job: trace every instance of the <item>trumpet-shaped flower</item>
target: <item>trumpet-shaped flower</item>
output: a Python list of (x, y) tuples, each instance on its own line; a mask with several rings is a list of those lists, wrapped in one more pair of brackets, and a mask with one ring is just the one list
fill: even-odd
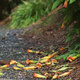
[(67, 4), (68, 4), (67, 0), (65, 0), (63, 7), (63, 8), (67, 8)]
[(11, 60), (10, 62), (10, 66), (12, 64), (17, 64), (18, 62), (14, 60)]
[(22, 69), (17, 67), (13, 67), (14, 70), (22, 70)]
[[(61, 28), (64, 29), (65, 29), (64, 23), (63, 22)], [(63, 48), (59, 49), (62, 50), (63, 50)]]
[(58, 76), (60, 77), (69, 75), (71, 72), (69, 71), (70, 72), (66, 72)]
[(42, 66), (42, 64), (40, 63), (38, 63), (36, 64), (38, 68), (41, 68)]
[(59, 48), (60, 51), (63, 51), (64, 49), (64, 47)]
[(40, 61), (41, 63), (48, 62), (50, 60), (48, 59), (44, 59)]
[(23, 70), (33, 70), (38, 67), (34, 66), (30, 66), (28, 67), (24, 67)]
[(38, 63), (37, 62), (37, 61), (27, 59), (26, 62), (28, 64)]
[(45, 63), (47, 66), (51, 65), (51, 62), (47, 62)]
[(33, 53), (34, 51), (29, 49), (28, 48), (27, 53)]
[(45, 74), (44, 74), (46, 79), (49, 78), (51, 78), (51, 74), (50, 74), (46, 72)]
[(40, 74), (34, 73), (33, 77), (40, 78), (45, 78), (45, 76)]
[(53, 57), (55, 55), (59, 53), (57, 52), (54, 53), (48, 56), (46, 56), (40, 59), (49, 59)]
[(0, 69), (6, 69), (4, 68), (11, 66), (7, 64), (6, 65), (0, 66)]
[(53, 80), (59, 77), (59, 75), (55, 74), (52, 78), (51, 80)]
[(53, 63), (57, 63), (57, 60), (56, 59), (52, 59), (51, 62)]
[(73, 56), (73, 57), (70, 56), (69, 55), (68, 60), (71, 62), (77, 58), (77, 56)]
[(21, 68), (22, 68), (24, 67), (25, 66), (19, 63), (16, 65)]

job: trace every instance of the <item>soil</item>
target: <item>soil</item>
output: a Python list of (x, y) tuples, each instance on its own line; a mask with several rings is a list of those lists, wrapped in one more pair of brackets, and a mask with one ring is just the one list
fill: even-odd
[[(5, 62), (10, 62), (11, 59), (15, 60), (19, 62), (24, 61), (24, 62), (28, 59), (37, 60), (45, 55), (40, 55), (32, 53), (30, 54), (27, 53), (27, 49), (37, 50), (40, 51), (47, 52), (48, 54), (52, 54), (54, 52), (59, 51), (59, 48), (68, 46), (68, 45), (65, 41), (66, 35), (63, 34), (65, 34), (65, 30), (60, 28), (55, 28), (58, 26), (56, 25), (50, 26), (46, 26), (42, 28), (43, 27), (39, 27), (39, 25), (34, 25), (36, 26), (31, 26), (27, 28), (18, 29), (6, 30), (5, 27), (6, 26), (0, 27), (0, 60), (7, 61)], [(55, 68), (50, 66), (42, 67), (42, 69), (38, 69), (26, 71), (16, 71), (11, 68), (16, 65), (12, 65), (8, 68), (10, 69), (6, 69), (2, 71), (4, 75), (0, 77), (0, 80), (44, 80), (46, 79), (41, 79), (35, 78), (33, 77), (33, 73), (39, 72), (43, 74), (45, 72), (51, 70), (49, 69), (53, 69)], [(54, 80), (80, 80), (80, 58), (77, 58), (76, 60), (71, 63), (68, 61), (64, 62), (63, 60), (57, 60), (59, 61), (59, 65), (56, 66), (59, 66), (65, 64), (69, 64), (69, 66), (74, 67), (76, 68), (67, 76), (56, 79)], [(26, 66), (29, 66), (25, 64), (23, 64)], [(50, 80), (52, 79), (48, 79), (46, 80)]]

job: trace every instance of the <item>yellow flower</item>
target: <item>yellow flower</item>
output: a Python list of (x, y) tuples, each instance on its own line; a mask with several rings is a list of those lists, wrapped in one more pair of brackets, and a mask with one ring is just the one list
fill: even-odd
[(17, 64), (18, 62), (14, 60), (11, 60), (10, 62), (10, 66), (12, 64)]
[(21, 68), (22, 68), (24, 67), (25, 66), (19, 63), (16, 65)]
[(59, 75), (55, 74), (52, 78), (51, 80), (53, 80), (59, 77)]
[[(64, 23), (63, 22), (61, 28), (64, 29), (65, 29)], [(60, 48), (60, 50), (61, 50), (61, 49)]]
[(34, 73), (33, 77), (40, 78), (45, 78), (45, 76), (43, 75), (39, 75), (41, 74)]
[(42, 66), (42, 64), (40, 63), (38, 63), (36, 64), (38, 68), (41, 68)]
[(36, 66), (31, 66), (27, 67), (24, 67), (23, 70), (32, 70), (36, 68)]
[(51, 65), (51, 62), (47, 62), (45, 63), (47, 66)]
[(50, 61), (48, 59), (44, 59), (40, 61), (42, 63)]
[(68, 60), (71, 62), (77, 58), (77, 56), (73, 56), (73, 57), (70, 56), (69, 55)]
[(13, 67), (14, 70), (22, 70), (22, 69), (17, 67)]
[(37, 61), (27, 59), (26, 62), (28, 64), (38, 63), (37, 62)]
[(70, 72), (66, 72), (58, 76), (60, 77), (69, 75), (71, 72), (69, 71)]
[(28, 48), (27, 53), (33, 53), (34, 51), (29, 49)]
[(6, 69), (4, 68), (11, 66), (9, 64), (5, 64), (7, 65), (0, 66), (0, 69)]
[(63, 7), (63, 8), (67, 8), (67, 4), (68, 4), (67, 0), (65, 0)]

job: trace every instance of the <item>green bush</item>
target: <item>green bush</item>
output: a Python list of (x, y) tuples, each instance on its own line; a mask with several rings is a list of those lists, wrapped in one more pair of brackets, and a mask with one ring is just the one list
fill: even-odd
[(37, 0), (32, 0), (28, 1), (23, 1), (23, 3), (18, 6), (17, 9), (16, 8), (12, 14), (11, 13), (12, 19), (10, 25), (12, 28), (17, 28), (18, 27), (19, 28), (24, 27), (33, 23), (39, 20), (44, 16), (48, 14), (51, 10), (53, 3), (55, 0), (50, 0), (52, 1), (46, 0), (42, 0), (44, 1), (40, 0), (36, 1)]

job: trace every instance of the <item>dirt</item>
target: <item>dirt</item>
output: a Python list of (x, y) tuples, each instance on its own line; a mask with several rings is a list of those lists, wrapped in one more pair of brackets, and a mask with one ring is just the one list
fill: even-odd
[[(18, 61), (18, 62), (22, 61), (26, 61), (28, 59), (38, 60), (41, 57), (43, 57), (43, 55), (39, 55), (35, 54), (34, 53), (30, 54), (27, 53), (27, 49), (37, 50), (40, 51), (47, 52), (48, 54), (52, 54), (54, 52), (59, 51), (59, 48), (68, 46), (68, 45), (65, 41), (66, 35), (63, 34), (65, 34), (65, 30), (60, 28), (56, 28), (58, 25), (49, 26), (39, 27), (39, 25), (35, 25), (37, 26), (32, 26), (28, 28), (16, 29), (9, 30), (5, 30), (5, 25), (4, 27), (0, 27), (0, 60), (3, 60), (7, 62), (11, 62), (9, 61), (12, 60), (12, 59)], [(49, 67), (51, 66), (46, 67), (42, 67), (42, 69), (38, 69), (26, 71), (16, 71), (11, 68), (16, 65), (11, 65), (8, 70), (4, 70), (2, 71), (4, 75), (0, 77), (0, 80), (44, 80), (46, 79), (42, 79), (34, 78), (33, 75), (35, 72), (41, 72), (42, 74), (47, 71), (54, 68), (55, 67)], [(64, 77), (62, 77), (54, 80), (80, 80), (80, 58), (77, 59), (71, 63), (68, 61), (64, 62), (63, 60), (59, 61), (60, 62), (59, 66), (63, 64), (67, 64), (68, 63), (70, 67), (75, 67), (75, 68), (68, 76)], [(23, 64), (26, 66), (29, 66), (25, 64)], [(52, 79), (48, 79), (46, 80), (50, 80)], [(26, 33), (25, 31), (26, 29)]]

